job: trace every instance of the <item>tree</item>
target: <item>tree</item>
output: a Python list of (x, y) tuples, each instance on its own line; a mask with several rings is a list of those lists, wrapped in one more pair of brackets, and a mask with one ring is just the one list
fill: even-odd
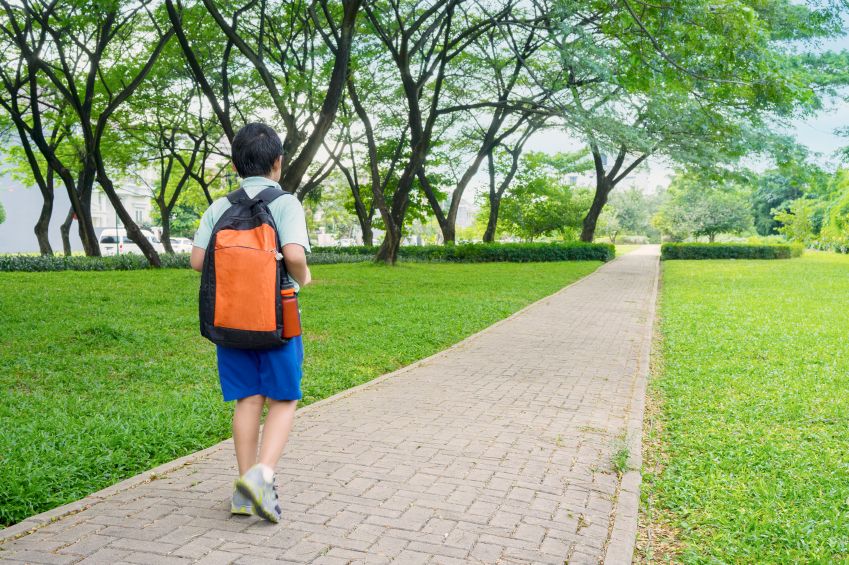
[(691, 174), (678, 174), (670, 186), (667, 200), (662, 204), (652, 223), (662, 232), (677, 240), (692, 236), (706, 236), (712, 243), (718, 234), (725, 233), (737, 234), (752, 228), (751, 208), (745, 195), (735, 185), (711, 183), (708, 179)]
[[(513, 1), (492, 3), (486, 6), (462, 0), (441, 0), (426, 6), (416, 2), (364, 3), (364, 10), (370, 29), (369, 36), (377, 38), (387, 59), (373, 62), (369, 69), (391, 70), (383, 84), (376, 85), (384, 89), (386, 84), (399, 84), (406, 124), (409, 128), (409, 138), (397, 184), (389, 198), (378, 190), (373, 190), (374, 202), (387, 231), (376, 258), (392, 265), (396, 262), (412, 193), (417, 179), (427, 194), (432, 208), (437, 196), (429, 185), (423, 168), (435, 138), (441, 103), (456, 77), (464, 83), (460, 69), (455, 68), (466, 49), (489, 29), (504, 24), (511, 12)], [(357, 114), (364, 121), (365, 107), (361, 104)], [(373, 189), (379, 188), (373, 181)]]
[(576, 190), (566, 179), (566, 174), (581, 170), (587, 166), (582, 154), (563, 154), (549, 155), (537, 152), (530, 152), (523, 157), (520, 171), (515, 182), (501, 202), (500, 224), (502, 230), (531, 241), (542, 236), (556, 235), (568, 240), (575, 239), (580, 221), (588, 205), (588, 193)]
[(781, 224), (777, 231), (791, 241), (803, 243), (810, 243), (814, 236), (814, 232), (812, 220), (813, 206), (814, 202), (810, 199), (806, 198), (799, 198), (786, 205), (786, 208), (776, 210), (775, 220)]
[[(719, 7), (708, 0), (677, 3), (581, 2), (561, 1), (561, 47), (564, 67), (579, 76), (588, 76), (582, 88), (572, 88), (572, 100), (560, 108), (570, 119), (570, 127), (587, 137), (593, 155), (597, 179), (594, 201), (584, 221), (581, 239), (591, 242), (598, 218), (613, 188), (650, 155), (662, 154), (678, 162), (712, 167), (735, 163), (741, 156), (762, 150), (764, 144), (748, 142), (762, 137), (770, 123), (819, 106), (817, 84), (831, 81), (816, 57), (809, 56), (800, 64), (799, 46), (813, 39), (841, 33), (840, 10), (836, 4), (809, 7), (790, 3), (739, 2)], [(592, 26), (579, 25), (589, 17)]]
[[(128, 235), (138, 246), (152, 265), (160, 266), (158, 254), (124, 207), (114, 188), (103, 146), (115, 113), (142, 83), (173, 34), (173, 29), (163, 29), (151, 11), (152, 1), (144, 0), (130, 4), (111, 2), (93, 4), (82, 0), (46, 3), (30, 0), (19, 3), (0, 0), (4, 18), (2, 25), (4, 50), (21, 59), (14, 76), (5, 75), (3, 81), (7, 92), (12, 92), (21, 84), (29, 85), (27, 103), (29, 120), (19, 120), (18, 124), (66, 186), (76, 215), (80, 223), (80, 233), (87, 255), (100, 255), (90, 215), (90, 203), (93, 184), (97, 182), (107, 196), (127, 230)], [(45, 108), (56, 108), (51, 100), (61, 101), (69, 107), (80, 139), (79, 175), (75, 180), (72, 170), (46, 138), (42, 115)]]
[(5, 209), (1, 201), (0, 203), (0, 224), (4, 223), (6, 218), (6, 214)]
[[(21, 92), (13, 87), (7, 80), (7, 89), (0, 94), (0, 104), (8, 113), (4, 116), (0, 116), (0, 120), (11, 122), (5, 125), (4, 130), (15, 130), (17, 134), (17, 143), (8, 143), (3, 156), (6, 171), (26, 186), (38, 186), (42, 196), (42, 206), (34, 230), (42, 255), (53, 255), (53, 250), (49, 238), (48, 230), (54, 204), (56, 174), (54, 169), (39, 153), (28, 133), (26, 126), (26, 109), (21, 107)], [(49, 147), (55, 151), (66, 141), (67, 129), (61, 111), (49, 114), (50, 131), (48, 138)], [(66, 252), (70, 255), (70, 242), (66, 246)], [(9, 74), (1, 73), (4, 79), (8, 79)]]
[[(615, 221), (615, 225), (618, 229), (618, 233), (632, 235), (643, 235), (650, 238), (658, 236), (651, 224), (651, 218), (657, 211), (659, 204), (659, 195), (648, 195), (634, 186), (624, 191), (612, 193), (609, 202), (612, 209), (610, 215)], [(610, 230), (611, 226), (609, 223), (606, 229)]]
[[(176, 42), (171, 42), (163, 54), (161, 64), (156, 66), (134, 95), (116, 116), (116, 138), (111, 145), (113, 161), (119, 156), (124, 156), (120, 163), (121, 175), (132, 179), (149, 189), (156, 208), (156, 218), (162, 228), (162, 243), (167, 253), (173, 253), (170, 241), (172, 229), (171, 217), (183, 191), (193, 186), (202, 190), (210, 203), (209, 187), (227, 168), (229, 161), (220, 145), (224, 133), (184, 60)], [(211, 179), (208, 173), (210, 159), (218, 157)]]
[[(305, 181), (305, 177), (333, 122), (347, 81), (351, 47), (361, 0), (343, 0), (341, 8), (326, 0), (272, 3), (251, 1), (237, 3), (214, 0), (195, 1), (185, 6), (178, 0), (166, 0), (165, 6), (188, 65), (229, 140), (235, 135), (233, 112), (240, 108), (232, 104), (234, 86), (231, 81), (231, 67), (252, 70), (247, 78), (274, 110), (283, 134), (284, 157), (281, 187), (302, 199), (330, 173), (330, 157)], [(211, 19), (219, 30), (213, 37), (223, 37), (225, 42), (216, 41), (211, 45), (214, 55), (208, 56), (210, 33), (198, 33)], [(244, 122), (244, 115), (236, 115)]]
[[(456, 218), (464, 192), (483, 164), (498, 146), (519, 135), (531, 121), (536, 129), (540, 128), (550, 116), (544, 105), (553, 94), (552, 89), (542, 88), (530, 78), (530, 73), (546, 75), (545, 84), (562, 84), (561, 77), (550, 75), (559, 73), (559, 54), (546, 40), (539, 22), (545, 20), (547, 16), (537, 4), (521, 8), (517, 5), (510, 7), (510, 24), (489, 27), (467, 46), (462, 56), (457, 59), (459, 70), (454, 71), (455, 79), (446, 83), (445, 102), (436, 109), (437, 120), (445, 123), (443, 139), (432, 147), (428, 157), (417, 174), (446, 243), (455, 241)], [(440, 198), (430, 179), (434, 175), (443, 176), (446, 198)], [(446, 147), (443, 159), (434, 159), (435, 147)]]
[[(810, 162), (810, 155), (806, 148), (788, 140), (776, 146), (775, 154), (778, 162), (777, 166), (763, 173), (751, 176), (749, 183), (753, 187), (751, 199), (756, 231), (763, 236), (780, 233), (781, 223), (776, 212), (790, 212), (791, 203), (808, 194), (818, 197), (827, 195), (822, 192), (828, 185), (828, 174), (816, 164)], [(821, 215), (812, 227), (817, 234), (822, 221)]]
[(849, 251), (849, 180), (846, 179), (849, 175), (844, 169), (836, 174), (836, 184), (842, 185), (842, 190), (833, 201), (829, 202), (827, 213), (821, 234), (821, 241), (830, 247), (839, 249), (845, 252)]

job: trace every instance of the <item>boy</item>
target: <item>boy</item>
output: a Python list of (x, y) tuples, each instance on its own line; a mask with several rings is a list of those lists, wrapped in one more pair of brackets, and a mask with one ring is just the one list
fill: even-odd
[[(300, 335), (279, 348), (260, 350), (238, 349), (217, 345), (218, 368), (224, 401), (236, 400), (233, 418), (233, 437), (240, 478), (235, 481), (230, 511), (235, 514), (255, 514), (276, 524), (280, 519), (281, 513), (274, 484), (274, 469), (284, 449), (293, 421), (297, 402), (302, 396), (300, 387), (303, 346)], [(278, 187), (281, 174), (283, 147), (279, 137), (273, 129), (264, 124), (252, 123), (242, 128), (232, 140), (232, 165), (241, 179), (241, 186), (251, 199), (268, 187)], [(277, 227), (285, 266), (297, 289), (312, 281), (305, 254), (310, 248), (303, 209), (297, 198), (288, 193), (273, 200), (268, 206)], [(227, 198), (219, 198), (207, 209), (200, 222), (190, 260), (192, 268), (201, 272), (212, 231), (220, 217), (231, 206)], [(257, 458), (261, 413), (266, 402), (268, 411)]]

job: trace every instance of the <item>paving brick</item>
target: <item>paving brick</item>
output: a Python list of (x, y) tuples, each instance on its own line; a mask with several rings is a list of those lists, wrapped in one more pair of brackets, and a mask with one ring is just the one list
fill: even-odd
[(79, 564), (90, 565), (113, 565), (124, 560), (125, 557), (133, 552), (106, 547), (96, 551), (81, 561), (76, 562)]
[(63, 548), (58, 550), (59, 553), (63, 553), (74, 554), (84, 556), (89, 556), (101, 548), (116, 540), (117, 538), (95, 534), (91, 534), (76, 542)]

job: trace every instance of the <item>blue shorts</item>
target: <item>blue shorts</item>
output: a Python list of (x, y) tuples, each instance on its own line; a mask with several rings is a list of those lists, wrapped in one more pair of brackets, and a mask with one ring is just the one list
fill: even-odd
[(278, 348), (263, 350), (249, 350), (217, 346), (218, 370), (223, 397), (225, 401), (235, 400), (255, 395), (260, 395), (276, 400), (298, 400), (302, 398), (300, 386), (304, 353), (302, 336), (289, 339), (288, 343)]

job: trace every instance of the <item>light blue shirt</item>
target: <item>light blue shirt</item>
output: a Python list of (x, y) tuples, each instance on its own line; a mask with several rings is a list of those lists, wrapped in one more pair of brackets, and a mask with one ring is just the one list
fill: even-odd
[[(281, 247), (291, 243), (302, 245), (307, 253), (311, 251), (303, 207), (300, 201), (293, 195), (288, 192), (275, 199), (268, 207), (276, 224)], [(207, 249), (213, 228), (224, 213), (231, 205), (225, 196), (214, 201), (203, 215), (193, 241), (194, 246)], [(269, 187), (281, 188), (278, 183), (268, 178), (255, 176), (242, 179), (239, 185), (245, 190), (249, 197), (253, 198), (263, 190)]]
[[(285, 192), (284, 195), (274, 200), (268, 207), (276, 223), (281, 246), (291, 243), (302, 245), (306, 251), (310, 252), (310, 246), (303, 208), (299, 200), (293, 195)], [(213, 228), (224, 213), (231, 205), (225, 196), (214, 201), (203, 215), (193, 241), (194, 246), (207, 249)], [(263, 190), (269, 187), (281, 188), (278, 183), (265, 177), (248, 177), (241, 180), (240, 186), (244, 189), (250, 198), (254, 198)]]

